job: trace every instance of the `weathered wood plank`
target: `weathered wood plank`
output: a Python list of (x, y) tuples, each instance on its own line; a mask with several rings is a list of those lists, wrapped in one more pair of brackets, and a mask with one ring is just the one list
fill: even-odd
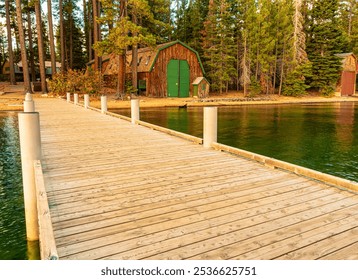
[(44, 177), (58, 253), (61, 259), (252, 259), (349, 258), (358, 259), (355, 250), (358, 241), (355, 236), (358, 225), (358, 193), (344, 191), (285, 171), (268, 168), (254, 161), (202, 147), (189, 141), (138, 125), (133, 125), (126, 121), (57, 100), (40, 100), (36, 106), (40, 112), (42, 140)]

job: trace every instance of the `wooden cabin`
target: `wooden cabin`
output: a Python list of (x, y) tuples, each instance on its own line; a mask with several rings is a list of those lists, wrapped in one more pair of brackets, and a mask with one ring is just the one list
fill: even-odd
[[(138, 84), (139, 90), (147, 96), (154, 97), (188, 97), (193, 95), (193, 83), (197, 77), (203, 77), (205, 73), (198, 53), (194, 49), (179, 41), (171, 42), (159, 45), (153, 48), (140, 48), (138, 51)], [(118, 57), (114, 55), (110, 55), (102, 58), (102, 72), (105, 76), (118, 74)], [(126, 75), (130, 78), (131, 74), (132, 52), (127, 50), (126, 59)], [(90, 66), (92, 62), (88, 64)]]
[(209, 88), (210, 84), (209, 83), (205, 77), (197, 77), (192, 84), (193, 86), (193, 96), (198, 96), (196, 97), (203, 98), (208, 97), (209, 92)]
[(339, 80), (337, 84), (337, 88), (336, 91), (342, 96), (351, 96), (355, 94), (356, 88), (356, 76), (358, 72), (358, 64), (356, 56), (352, 53), (342, 53), (340, 54), (336, 54), (336, 56), (341, 58), (342, 60), (342, 72)]

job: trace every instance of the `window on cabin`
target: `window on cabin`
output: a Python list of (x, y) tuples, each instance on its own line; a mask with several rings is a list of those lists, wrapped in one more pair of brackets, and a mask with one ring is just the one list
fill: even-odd
[(145, 64), (147, 66), (149, 63), (151, 56), (148, 56)]
[(138, 64), (137, 65), (139, 66), (142, 60), (142, 57), (140, 57), (138, 61)]

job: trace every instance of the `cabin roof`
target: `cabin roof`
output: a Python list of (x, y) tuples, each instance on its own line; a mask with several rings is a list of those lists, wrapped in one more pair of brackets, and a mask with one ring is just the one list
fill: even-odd
[(358, 64), (357, 57), (353, 54), (355, 53), (349, 52), (351, 53), (342, 53), (336, 54), (334, 55), (342, 59), (341, 60), (342, 66), (344, 71), (347, 66), (347, 63), (350, 63), (349, 57), (353, 57), (355, 66), (350, 66), (355, 68), (356, 72), (358, 72)]
[(203, 80), (207, 82), (208, 83), (209, 83), (205, 77), (197, 77), (193, 82), (193, 83), (191, 84), (196, 85), (200, 84)]
[[(195, 50), (184, 43), (178, 40), (158, 45), (154, 47), (138, 48), (138, 72), (151, 72), (159, 55), (161, 51), (174, 45), (179, 44), (183, 46), (191, 51), (195, 53), (203, 73), (205, 73), (203, 66), (198, 53)], [(118, 63), (116, 57), (117, 56), (113, 54), (102, 56), (102, 63), (109, 61), (108, 65), (104, 71), (104, 74), (111, 75), (117, 73), (118, 69)], [(132, 51), (126, 51), (126, 72), (129, 73), (131, 72), (132, 55)], [(93, 64), (95, 60), (93, 60), (86, 64), (89, 66)]]

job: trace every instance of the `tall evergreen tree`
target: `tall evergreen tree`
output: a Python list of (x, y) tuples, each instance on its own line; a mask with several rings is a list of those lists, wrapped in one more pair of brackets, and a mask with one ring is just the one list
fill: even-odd
[(172, 39), (172, 35), (171, 16), (171, 12), (170, 8), (171, 0), (148, 0), (147, 2), (151, 12), (154, 18), (148, 19), (143, 17), (141, 25), (147, 29), (149, 33), (154, 35), (158, 44), (167, 42)]
[(234, 39), (234, 23), (233, 18), (230, 12), (230, 4), (225, 0), (221, 1), (215, 0), (209, 0), (209, 9), (207, 18), (204, 24), (203, 40), (203, 44), (205, 63), (207, 67), (207, 74), (210, 79), (212, 89), (221, 93), (224, 91), (228, 92), (229, 84), (233, 79), (236, 75), (235, 61), (236, 57), (236, 45)]
[(340, 18), (342, 26), (343, 33), (346, 38), (347, 38), (348, 44), (348, 51), (350, 52), (354, 52), (357, 56), (358, 54), (358, 4), (357, 0), (343, 0), (345, 1), (341, 1), (340, 10)]
[(30, 81), (28, 64), (27, 57), (26, 49), (25, 36), (23, 24), (22, 13), (22, 5), (21, 0), (16, 0), (16, 6), (17, 22), (19, 30), (19, 36), (21, 48), (21, 57), (23, 69), (24, 87), (25, 93), (28, 92), (32, 92), (31, 84)]
[(254, 48), (255, 42), (255, 38), (257, 30), (257, 8), (255, 0), (242, 0), (238, 2), (237, 29), (239, 33), (237, 37), (238, 52), (237, 56), (238, 60), (238, 66), (237, 73), (239, 73), (239, 81), (244, 91), (244, 95), (247, 95), (249, 92), (252, 79), (254, 79), (254, 84), (256, 84), (255, 77), (251, 76), (253, 72), (252, 67), (253, 56), (252, 52)]
[(52, 75), (53, 77), (56, 73), (56, 54), (54, 36), (53, 18), (52, 7), (52, 2), (51, 0), (47, 0), (48, 18), (48, 29), (49, 37), (50, 51), (51, 63)]
[(43, 33), (42, 26), (41, 7), (40, 2), (39, 0), (35, 0), (33, 4), (34, 4), (36, 16), (36, 23), (37, 29), (36, 27), (37, 32), (38, 46), (38, 55), (39, 59), (38, 61), (40, 70), (40, 74), (41, 86), (42, 93), (47, 93), (46, 77), (45, 66), (45, 55), (44, 50)]
[[(125, 89), (125, 75), (126, 69), (125, 55), (128, 48), (132, 49), (137, 45), (155, 45), (155, 37), (149, 33), (147, 29), (140, 25), (138, 19), (146, 18), (147, 20), (151, 20), (154, 18), (147, 1), (145, 0), (130, 0), (124, 1), (102, 0), (102, 4), (105, 8), (106, 14), (105, 13), (99, 21), (109, 21), (113, 22), (113, 28), (109, 31), (107, 36), (102, 41), (97, 43), (94, 47), (99, 53), (99, 55), (108, 54), (118, 54), (118, 82), (117, 93), (119, 96), (123, 96)], [(134, 13), (136, 18), (135, 22), (132, 21)], [(117, 12), (112, 12), (113, 10)]]
[(310, 35), (309, 34), (310, 39), (307, 45), (307, 51), (309, 59), (312, 63), (312, 79), (311, 86), (318, 89), (321, 92), (326, 95), (332, 94), (334, 91), (336, 83), (339, 77), (339, 73), (341, 68), (341, 59), (334, 55), (345, 51), (344, 46), (344, 42), (342, 32), (339, 27), (338, 16), (338, 0), (319, 0), (321, 1), (314, 1), (311, 13), (312, 21), (311, 20), (312, 25), (309, 31)]
[(15, 84), (16, 84), (15, 72), (14, 65), (14, 57), (12, 45), (12, 33), (11, 29), (10, 12), (10, 0), (5, 0), (6, 21), (7, 36), (8, 44), (8, 51), (10, 76), (10, 84), (14, 85)]
[(56, 33), (57, 41), (57, 45), (58, 53), (61, 53), (61, 57), (62, 71), (66, 72), (67, 69), (84, 69), (87, 61), (86, 57), (84, 41), (84, 36), (82, 31), (81, 20), (78, 14), (80, 11), (76, 0), (59, 0), (63, 1), (62, 12), (62, 19), (63, 31), (61, 28), (61, 24), (59, 25)]

